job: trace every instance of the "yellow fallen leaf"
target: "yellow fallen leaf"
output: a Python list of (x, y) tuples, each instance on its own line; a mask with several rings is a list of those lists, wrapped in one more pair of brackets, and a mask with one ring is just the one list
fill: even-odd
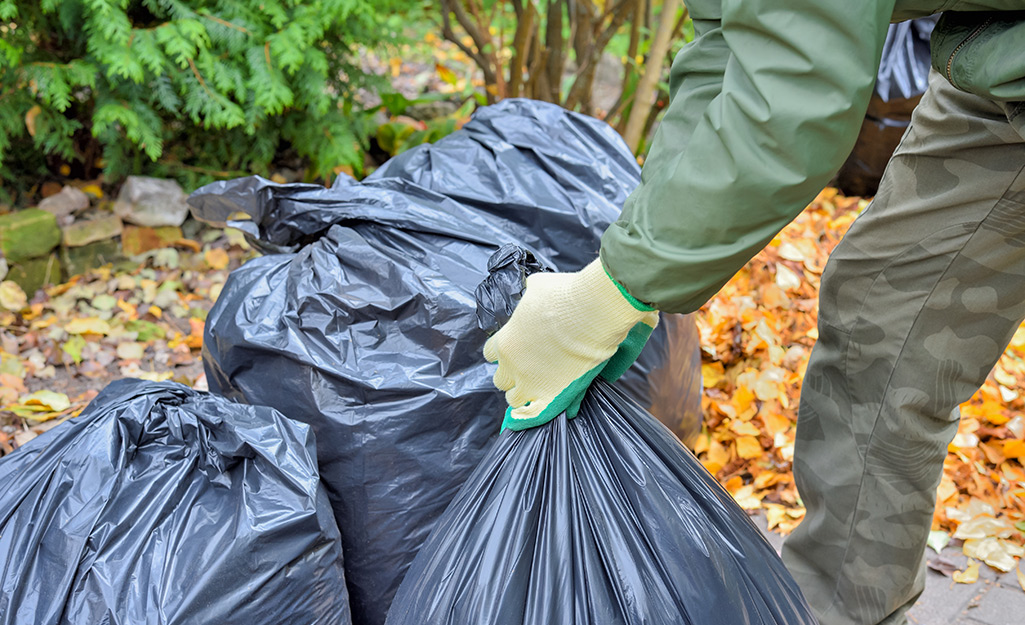
[(994, 377), (998, 383), (1007, 387), (1014, 387), (1017, 385), (1017, 381), (1015, 377), (1007, 372), (1002, 367), (998, 366), (993, 371)]
[(102, 190), (99, 185), (95, 184), (89, 184), (81, 187), (81, 191), (87, 194), (92, 196), (97, 199), (103, 199), (103, 194)]
[(20, 398), (19, 403), (24, 406), (29, 407), (37, 407), (41, 410), (45, 410), (53, 412), (60, 412), (70, 407), (70, 401), (66, 394), (47, 390), (40, 390)]
[(953, 535), (953, 538), (960, 539), (981, 539), (990, 537), (1009, 538), (1015, 531), (1012, 525), (1007, 521), (983, 515), (961, 523)]
[(757, 438), (750, 436), (741, 436), (736, 439), (737, 451), (738, 456), (744, 459), (749, 459), (758, 457), (763, 454), (763, 450)]
[(964, 554), (969, 557), (981, 560), (990, 566), (1004, 572), (1008, 572), (1014, 568), (1016, 563), (1015, 557), (1018, 553), (1017, 545), (994, 538), (986, 538), (982, 539), (970, 539), (965, 541), (962, 549)]
[(759, 428), (751, 422), (739, 421), (740, 420), (731, 422), (730, 426), (730, 430), (741, 436), (757, 437), (761, 432), (760, 428)]
[(1025, 441), (1019, 440), (1005, 440), (1003, 446), (1003, 453), (1007, 458), (1025, 459)]
[(724, 366), (719, 362), (702, 364), (701, 368), (703, 384), (704, 388), (713, 388), (719, 384), (725, 377)]
[(733, 494), (734, 499), (739, 506), (746, 510), (758, 510), (761, 506), (761, 499), (763, 498), (755, 493), (753, 485), (746, 485)]
[(17, 283), (7, 280), (0, 283), (0, 307), (13, 312), (19, 311), (23, 309), (27, 306), (27, 297), (25, 293)]
[(964, 571), (955, 571), (952, 576), (953, 582), (964, 584), (971, 584), (978, 581), (979, 571), (979, 563), (972, 560), (970, 560), (968, 565)]
[(230, 259), (226, 251), (220, 248), (211, 248), (204, 253), (204, 259), (206, 263), (211, 269), (220, 270), (227, 268)]
[(958, 493), (958, 488), (948, 476), (944, 475), (941, 480), (940, 484), (937, 491), (937, 499), (941, 502), (946, 501)]
[(764, 424), (767, 431), (774, 436), (784, 432), (790, 427), (791, 423), (787, 417), (774, 412), (767, 412), (763, 411), (760, 415), (761, 419)]
[(1020, 564), (1016, 569), (1016, 574), (1019, 584), (1025, 592), (1025, 574), (1022, 570)]
[(67, 323), (64, 328), (67, 333), (72, 335), (76, 334), (81, 335), (89, 334), (100, 335), (105, 335), (109, 334), (111, 329), (108, 322), (96, 317), (86, 317), (84, 318), (76, 318)]

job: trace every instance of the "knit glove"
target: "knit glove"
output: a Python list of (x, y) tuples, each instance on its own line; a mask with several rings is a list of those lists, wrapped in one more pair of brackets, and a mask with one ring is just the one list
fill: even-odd
[(494, 384), (506, 393), (508, 407), (502, 429), (522, 430), (544, 424), (565, 411), (569, 419), (576, 416), (587, 388), (598, 375), (611, 382), (619, 378), (636, 359), (658, 321), (658, 311), (632, 297), (606, 273), (600, 261), (596, 260), (577, 273), (538, 273), (527, 277), (525, 293), (506, 325), (485, 343), (484, 358), (499, 365), (494, 377)]

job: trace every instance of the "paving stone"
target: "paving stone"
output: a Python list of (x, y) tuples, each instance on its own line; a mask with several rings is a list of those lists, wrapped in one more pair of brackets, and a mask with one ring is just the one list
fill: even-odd
[(15, 282), (23, 289), (30, 299), (38, 289), (50, 284), (57, 284), (61, 282), (61, 266), (56, 254), (41, 258), (35, 258), (24, 260), (10, 267), (7, 279)]
[(0, 216), (0, 250), (11, 266), (28, 259), (44, 257), (60, 242), (61, 234), (53, 214), (37, 208), (31, 208)]
[(188, 206), (186, 202), (186, 195), (179, 184), (173, 180), (169, 180), (136, 176), (129, 176), (122, 186), (114, 206), (115, 213), (126, 222), (148, 227), (181, 226), (188, 214)]
[(115, 263), (123, 258), (118, 241), (110, 239), (110, 240), (97, 241), (80, 247), (62, 247), (60, 251), (62, 264), (65, 272), (68, 276), (83, 274), (90, 270), (98, 268), (110, 263)]
[(952, 579), (934, 571), (927, 571), (926, 588), (915, 604), (908, 613), (909, 621), (912, 625), (947, 625), (955, 622), (973, 600), (980, 595), (981, 584), (956, 584)]
[(38, 208), (49, 212), (55, 216), (60, 223), (62, 219), (69, 217), (75, 213), (84, 210), (89, 207), (90, 202), (87, 194), (77, 188), (69, 186), (64, 186), (59, 193), (45, 198), (39, 202)]
[(119, 217), (112, 214), (108, 214), (91, 219), (77, 221), (67, 226), (62, 229), (62, 244), (67, 247), (79, 247), (95, 242), (116, 238), (122, 234), (123, 225)]
[(1011, 625), (1025, 623), (1025, 592), (1020, 588), (1011, 588), (1000, 585), (994, 585), (985, 595), (984, 600), (979, 603), (978, 607), (971, 609), (966, 616), (989, 625)]

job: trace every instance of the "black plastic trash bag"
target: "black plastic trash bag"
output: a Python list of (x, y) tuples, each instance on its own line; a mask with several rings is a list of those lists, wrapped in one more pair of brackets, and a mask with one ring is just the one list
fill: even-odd
[[(264, 250), (287, 252), (254, 259), (232, 273), (206, 322), (204, 361), (211, 390), (248, 403), (272, 406), (315, 427), (321, 471), (342, 533), (354, 623), (380, 625), (409, 563), (500, 427), (505, 398), (492, 384), (493, 367), (480, 355), (486, 336), (477, 326), (474, 290), (485, 276), (490, 254), (506, 243), (526, 248), (544, 265), (566, 272), (580, 269), (599, 252), (600, 237), (640, 178), (637, 162), (615, 131), (605, 123), (544, 103), (510, 99), (479, 111), (463, 129), (435, 144), (422, 146), (400, 155), (360, 183), (341, 177), (331, 189), (303, 184), (277, 185), (256, 177), (217, 183), (198, 189), (189, 200), (196, 218), (241, 228)], [(695, 326), (690, 318), (666, 315), (638, 363), (646, 377), (635, 374), (634, 394), (647, 406), (662, 407), (685, 435), (699, 429), (700, 377)], [(253, 220), (231, 220), (240, 211)]]
[(858, 139), (849, 157), (838, 173), (837, 186), (847, 195), (870, 196), (875, 194), (886, 166), (910, 122), (911, 115), (928, 86), (928, 75), (931, 67), (930, 38), (937, 17), (929, 17), (890, 25), (885, 42), (875, 88)]
[(314, 441), (308, 426), (287, 420), (273, 409), (240, 405), (175, 384), (124, 380), (111, 383), (79, 416), (42, 435), (0, 461), (0, 624), (130, 624), (348, 625), (350, 621), (339, 534), (317, 474)]
[(520, 432), (504, 431), (459, 493), (412, 564), (394, 600), (386, 625), (544, 625), (558, 623), (581, 625), (810, 625), (817, 622), (779, 557), (744, 512), (670, 432), (616, 388), (599, 379), (590, 388), (577, 417), (568, 421), (564, 414), (546, 425)]

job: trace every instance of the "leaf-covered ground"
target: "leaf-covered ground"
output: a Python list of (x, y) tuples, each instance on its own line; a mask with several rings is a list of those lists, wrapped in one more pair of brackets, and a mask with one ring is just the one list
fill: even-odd
[[(703, 349), (704, 405), (705, 428), (695, 451), (745, 509), (764, 511), (770, 528), (788, 534), (805, 515), (790, 472), (801, 380), (816, 337), (817, 289), (827, 257), (867, 202), (837, 195), (835, 190), (826, 190), (697, 314)], [(1014, 570), (1025, 540), (1025, 399), (1019, 391), (1025, 381), (1025, 329), (1020, 329), (981, 390), (963, 406), (959, 433), (948, 449), (929, 545), (938, 551), (951, 540), (960, 541), (965, 554), (1002, 571)], [(971, 582), (977, 578), (970, 565), (958, 581)]]
[(110, 382), (123, 376), (159, 380), (171, 379), (200, 388), (205, 384), (200, 356), (204, 320), (231, 270), (252, 253), (238, 231), (204, 230), (196, 240), (182, 238), (125, 262), (71, 278), (68, 282), (45, 289), (30, 297), (11, 281), (0, 285), (0, 456), (80, 412), (95, 395)]
[[(230, 271), (252, 254), (237, 231), (206, 230), (195, 240), (180, 240), (136, 258), (137, 263), (96, 271), (49, 289), (30, 300), (7, 282), (0, 289), (0, 456), (77, 413), (110, 381), (124, 376), (174, 380), (204, 388), (200, 355), (204, 320)], [(764, 511), (770, 528), (787, 534), (805, 514), (790, 473), (801, 379), (816, 337), (817, 290), (827, 256), (867, 202), (826, 191), (698, 313), (698, 323), (702, 338), (705, 426), (695, 452), (745, 509)], [(1025, 379), (1025, 331), (1021, 329), (982, 389), (962, 407), (962, 426), (947, 455), (930, 545), (937, 550), (950, 541), (960, 541), (966, 555), (1001, 570), (1012, 570), (1021, 556), (1025, 523), (1025, 398), (1018, 393)], [(973, 582), (978, 572), (970, 566), (956, 575), (960, 581)]]

